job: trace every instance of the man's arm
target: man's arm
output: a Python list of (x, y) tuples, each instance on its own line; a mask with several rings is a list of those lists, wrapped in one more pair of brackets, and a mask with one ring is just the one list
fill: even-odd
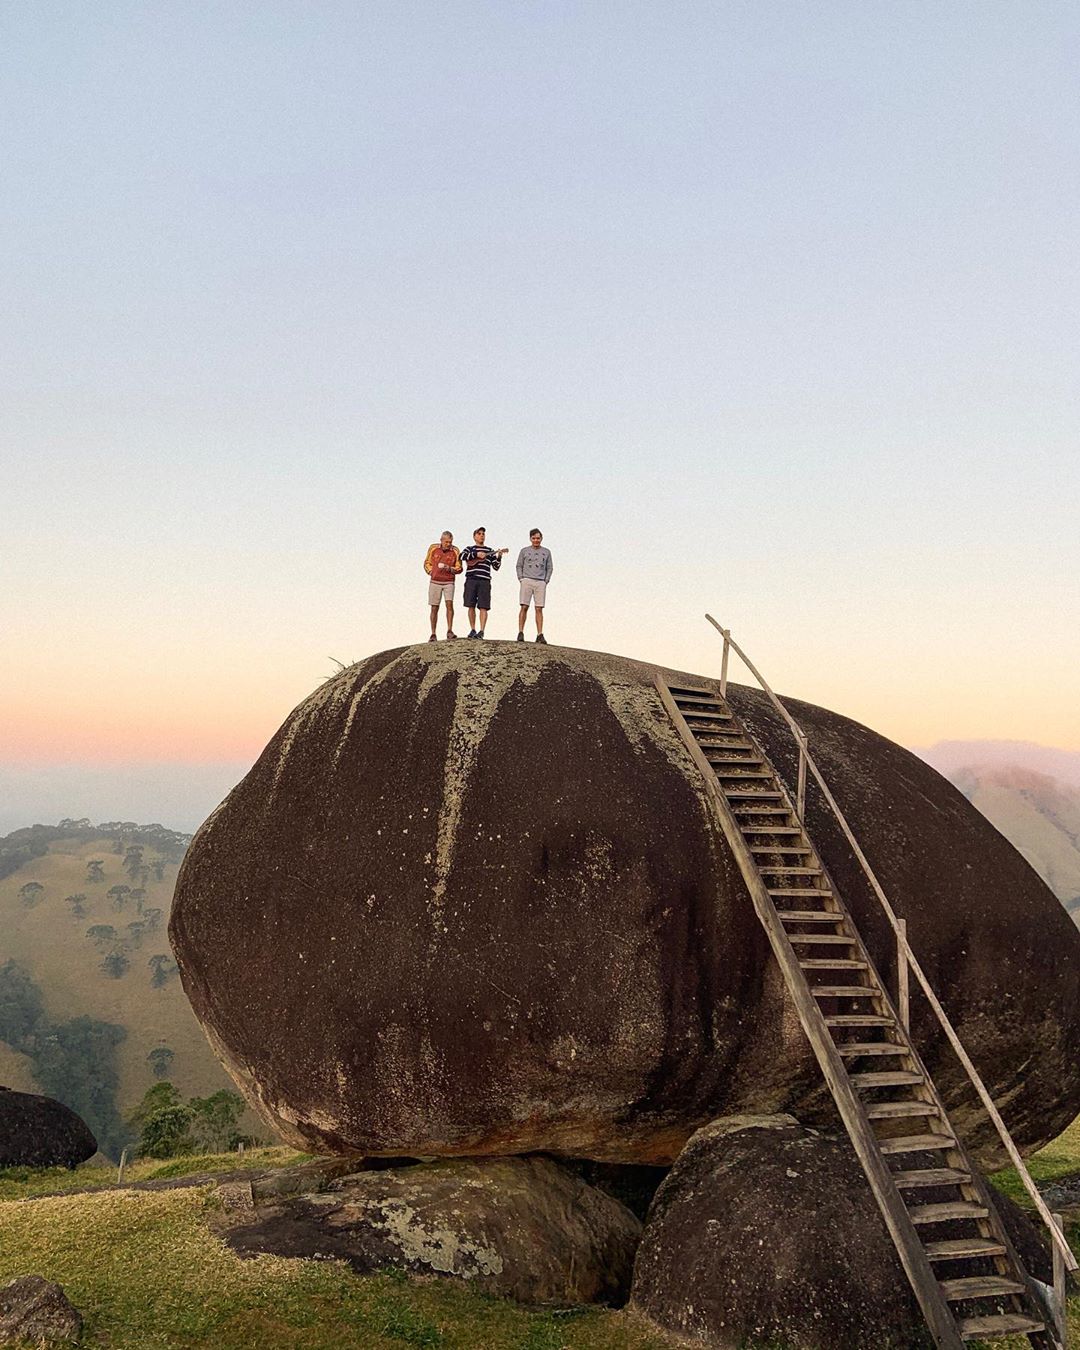
[(454, 551), (455, 561), (452, 570), (453, 574), (459, 574), (463, 571), (460, 552), (455, 546)]
[(516, 570), (517, 578), (519, 581), (523, 579), (523, 570), (525, 549), (522, 549), (519, 553), (516, 566)]
[(545, 583), (551, 578), (553, 571), (553, 565), (551, 552), (548, 549), (545, 561)]
[(430, 545), (424, 560), (424, 570), (429, 576), (432, 574), (433, 558), (433, 554), (437, 545)]
[(501, 551), (495, 551), (489, 554), (489, 559), (491, 567), (497, 571), (501, 566), (502, 557), (501, 555)]

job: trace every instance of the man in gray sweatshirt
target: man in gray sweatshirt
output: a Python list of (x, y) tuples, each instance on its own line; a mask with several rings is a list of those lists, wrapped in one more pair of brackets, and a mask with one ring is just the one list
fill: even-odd
[(546, 585), (552, 574), (552, 559), (550, 551), (542, 546), (542, 532), (537, 528), (530, 530), (530, 546), (520, 550), (516, 570), (520, 585), (519, 630), (516, 641), (524, 641), (524, 631), (530, 600), (533, 604), (536, 629), (536, 642), (547, 645), (543, 632), (543, 613), (546, 595)]

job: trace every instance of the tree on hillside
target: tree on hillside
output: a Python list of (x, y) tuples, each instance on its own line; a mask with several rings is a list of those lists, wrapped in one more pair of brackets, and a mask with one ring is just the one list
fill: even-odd
[(85, 917), (87, 896), (84, 892), (65, 896), (65, 902), (70, 908), (72, 916), (78, 919)]
[(25, 968), (12, 959), (0, 966), (0, 1040), (22, 1053), (31, 1053), (39, 1037), (47, 1026), (42, 994)]
[(86, 936), (102, 951), (116, 940), (116, 930), (112, 925), (98, 924), (88, 928)]
[(167, 862), (166, 858), (160, 857), (153, 860), (151, 864), (154, 879), (159, 882), (164, 882), (164, 873)]
[(129, 1127), (139, 1133), (138, 1153), (142, 1156), (165, 1158), (196, 1152), (211, 1152), (233, 1149), (242, 1137), (238, 1132), (238, 1124), (244, 1108), (244, 1100), (237, 1093), (223, 1089), (205, 1098), (192, 1098), (187, 1104), (172, 1083), (163, 1079), (148, 1089), (139, 1105), (129, 1118)]
[(124, 854), (123, 869), (132, 880), (136, 879), (143, 865), (143, 846), (134, 844), (127, 847)]
[(237, 1127), (245, 1105), (243, 1098), (235, 1092), (226, 1089), (222, 1089), (205, 1098), (191, 1098), (189, 1105), (193, 1112), (192, 1131), (197, 1147), (203, 1151), (218, 1152), (234, 1149), (238, 1140)]
[(160, 908), (154, 907), (145, 909), (142, 916), (147, 931), (156, 931), (162, 922), (163, 912)]
[(143, 912), (143, 908), (146, 895), (146, 888), (141, 886), (131, 890), (128, 898), (135, 903), (136, 911), (140, 916)]
[(86, 879), (88, 883), (101, 883), (105, 881), (104, 866), (104, 860), (100, 859), (87, 861), (87, 875)]
[(148, 959), (148, 965), (152, 971), (151, 980), (151, 986), (156, 989), (160, 989), (167, 983), (169, 978), (177, 972), (178, 968), (175, 963), (167, 954), (155, 954)]
[(27, 907), (32, 907), (40, 901), (44, 894), (44, 886), (36, 881), (29, 881), (19, 888), (18, 894), (23, 904)]
[(130, 962), (121, 946), (117, 946), (107, 953), (101, 963), (100, 968), (111, 978), (117, 979), (122, 977), (130, 967)]
[(81, 1016), (46, 1028), (32, 1061), (34, 1075), (43, 1093), (58, 1099), (81, 1115), (96, 1135), (101, 1150), (114, 1158), (129, 1141), (130, 1135), (117, 1111), (115, 1098), (118, 1084), (115, 1051), (127, 1034), (123, 1027)]
[(129, 923), (125, 926), (125, 930), (128, 936), (125, 940), (125, 945), (131, 947), (138, 946), (144, 934), (145, 926), (143, 922), (139, 921), (134, 921)]
[(126, 904), (131, 892), (131, 888), (124, 884), (118, 884), (111, 887), (107, 893), (107, 897), (111, 900), (114, 910), (118, 912), (122, 911)]
[(156, 1079), (164, 1079), (170, 1070), (173, 1061), (175, 1057), (174, 1053), (168, 1046), (159, 1046), (150, 1051), (147, 1057)]

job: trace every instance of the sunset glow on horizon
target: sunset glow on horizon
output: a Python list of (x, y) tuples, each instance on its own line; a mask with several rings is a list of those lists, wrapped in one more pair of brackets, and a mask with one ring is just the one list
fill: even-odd
[(626, 5), (621, 7), (345, 6), (150, 10), (127, 3), (76, 13), (47, 1), (5, 17), (8, 212), (0, 231), (10, 260), (0, 422), (11, 530), (0, 602), (0, 767), (250, 764), (290, 711), (342, 664), (428, 636), (423, 552), (445, 527), (463, 544), (480, 523), (511, 556), (494, 584), (490, 640), (515, 636), (514, 556), (538, 523), (555, 558), (546, 630), (551, 643), (605, 650), (705, 675), (719, 673), (719, 641), (703, 614), (727, 623), (777, 691), (835, 709), (912, 748), (947, 739), (1018, 739), (1080, 752), (1080, 417), (1076, 267), (1079, 14), (1063, 9)]

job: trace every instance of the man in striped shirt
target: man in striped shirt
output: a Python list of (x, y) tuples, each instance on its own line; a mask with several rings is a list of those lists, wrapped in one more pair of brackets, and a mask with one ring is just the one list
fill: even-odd
[[(500, 569), (502, 557), (508, 552), (506, 548), (492, 550), (486, 544), (486, 527), (480, 527), (473, 531), (474, 544), (462, 550), (461, 561), (466, 569), (464, 589), (464, 602), (468, 609), (470, 625), (469, 639), (483, 639), (490, 606), (491, 584), (491, 569)], [(479, 612), (479, 629), (476, 620), (477, 608)]]

